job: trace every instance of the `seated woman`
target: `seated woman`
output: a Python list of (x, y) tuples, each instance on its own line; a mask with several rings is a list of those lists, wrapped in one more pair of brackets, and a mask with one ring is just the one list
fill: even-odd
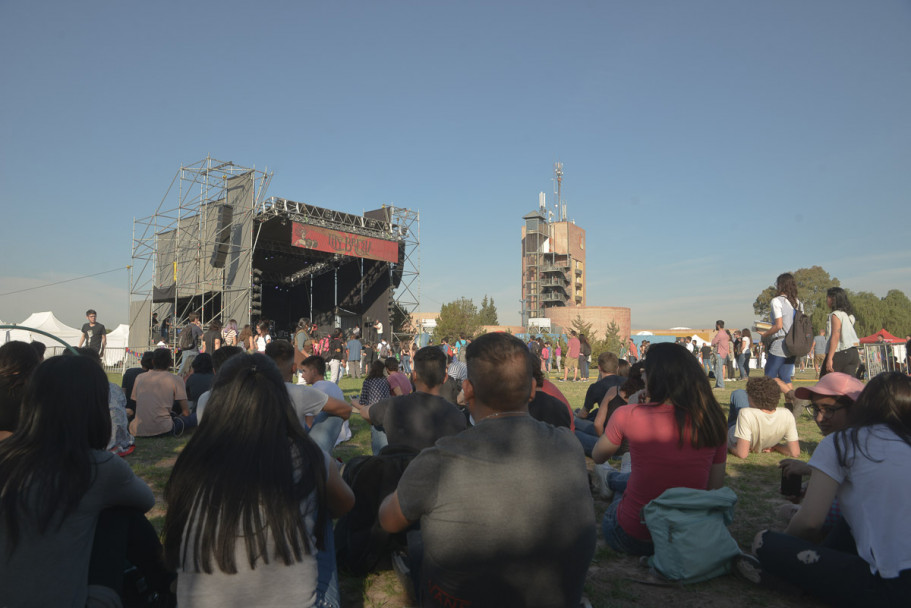
[[(339, 605), (330, 518), (343, 514), (353, 506), (354, 495), (342, 480), (334, 463), (308, 436), (294, 411), (279, 369), (267, 356), (242, 354), (230, 358), (219, 370), (206, 409), (205, 422), (196, 431), (177, 460), (164, 492), (168, 505), (164, 531), (166, 560), (178, 570), (177, 596), (180, 606), (287, 606)], [(323, 563), (316, 554), (325, 547), (327, 559)]]
[[(370, 365), (368, 372), (363, 384), (357, 403), (363, 406), (370, 406), (380, 401), (391, 397), (390, 386), (386, 379), (385, 372), (386, 368), (384, 362), (379, 360), (374, 360)], [(388, 440), (384, 431), (371, 425), (371, 434), (372, 454), (377, 455), (382, 448), (388, 445)]]
[[(896, 371), (873, 377), (850, 410), (847, 428), (827, 436), (820, 442), (809, 463), (813, 470), (805, 499), (783, 534), (764, 530), (753, 539), (753, 556), (742, 556), (737, 563), (737, 572), (755, 582), (769, 581), (769, 577), (783, 579), (827, 602), (839, 605), (907, 606), (911, 591), (911, 520), (908, 506), (911, 502), (911, 471), (911, 378)], [(837, 547), (815, 544), (835, 496), (855, 542)]]
[(211, 389), (214, 379), (214, 375), (213, 356), (207, 353), (201, 353), (194, 358), (191, 365), (192, 369), (192, 374), (186, 379), (185, 384), (187, 398), (189, 405), (191, 411), (195, 411), (197, 406), (197, 402), (200, 396)]
[[(153, 369), (137, 377), (133, 389), (132, 398), (137, 404), (135, 416), (130, 424), (129, 431), (136, 437), (149, 437), (173, 434), (178, 436), (187, 428), (191, 428), (197, 426), (197, 415), (190, 412), (184, 381), (176, 375), (170, 372), (173, 362), (171, 350), (162, 348), (153, 352)], [(176, 416), (172, 409), (176, 401), (180, 414)]]
[(728, 421), (728, 446), (730, 453), (740, 458), (746, 458), (750, 453), (769, 452), (774, 451), (796, 459), (800, 454), (796, 421), (793, 414), (785, 408), (778, 408), (781, 395), (780, 388), (773, 378), (762, 376), (747, 379), (746, 390), (736, 390), (732, 392)]
[(597, 463), (602, 463), (615, 453), (624, 439), (628, 439), (633, 465), (625, 488), (607, 483), (616, 491), (615, 496), (604, 517), (602, 528), (606, 542), (615, 550), (638, 555), (650, 555), (655, 551), (648, 529), (641, 521), (640, 509), (672, 486), (700, 489), (717, 489), (723, 485), (726, 457), (726, 427), (723, 413), (713, 394), (707, 378), (692, 354), (679, 344), (660, 343), (651, 346), (645, 359), (644, 379), (650, 403), (624, 405), (613, 413), (605, 431), (593, 449), (592, 458)]
[(105, 450), (111, 437), (111, 420), (108, 407), (109, 383), (100, 365), (83, 356), (54, 357), (39, 365), (26, 388), (19, 427), (11, 437), (0, 442), (0, 606), (60, 606), (119, 605), (125, 559), (140, 567), (150, 588), (166, 594), (172, 578), (163, 570), (156, 532), (142, 514), (154, 505), (154, 496), (148, 486), (135, 476), (125, 460)]

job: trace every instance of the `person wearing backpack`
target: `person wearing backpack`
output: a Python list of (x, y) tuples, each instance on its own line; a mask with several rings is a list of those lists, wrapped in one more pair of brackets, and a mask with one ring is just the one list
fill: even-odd
[(177, 374), (183, 376), (193, 359), (199, 352), (199, 341), (203, 334), (201, 327), (201, 322), (197, 313), (191, 313), (189, 316), (189, 322), (181, 331), (179, 336), (178, 345), (181, 352), (181, 365)]
[(797, 298), (797, 286), (793, 275), (789, 273), (783, 273), (777, 277), (776, 282), (777, 295), (771, 301), (771, 318), (772, 326), (761, 334), (764, 344), (768, 344), (768, 353), (764, 372), (766, 376), (777, 380), (780, 388), (786, 396), (786, 407), (793, 411), (793, 388), (791, 381), (797, 354), (792, 354), (785, 351), (785, 338), (792, 327), (797, 313), (801, 306)]

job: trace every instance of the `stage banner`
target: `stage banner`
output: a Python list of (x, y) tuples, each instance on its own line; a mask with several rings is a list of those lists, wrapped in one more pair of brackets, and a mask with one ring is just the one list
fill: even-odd
[(292, 245), (299, 247), (320, 251), (389, 262), (393, 263), (398, 262), (399, 245), (396, 241), (383, 240), (324, 228), (305, 225), (295, 222), (292, 226)]

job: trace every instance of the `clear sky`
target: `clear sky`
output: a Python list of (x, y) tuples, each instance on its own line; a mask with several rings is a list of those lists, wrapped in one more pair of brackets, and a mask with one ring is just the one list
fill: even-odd
[[(268, 194), (356, 214), (389, 203), (421, 211), (422, 311), (460, 297), (493, 296), (503, 322), (519, 322), (521, 217), (537, 206), (539, 191), (552, 192), (553, 162), (564, 162), (564, 194), (570, 217), (587, 230), (588, 305), (631, 307), (633, 327), (710, 326), (721, 317), (733, 328), (751, 323), (753, 299), (781, 272), (820, 264), (847, 287), (883, 295), (893, 287), (911, 294), (911, 248), (908, 244), (911, 188), (911, 2), (900, 0), (641, 1), (403, 2), (87, 2), (0, 2), (0, 206), (0, 294), (130, 265), (133, 218), (153, 215), (180, 165), (211, 157), (275, 172)], [(127, 319), (127, 271), (120, 270), (54, 287), (0, 297), (0, 320), (21, 321), (32, 311), (52, 309), (65, 323), (80, 324), (86, 307), (98, 308), (100, 321), (112, 326)]]

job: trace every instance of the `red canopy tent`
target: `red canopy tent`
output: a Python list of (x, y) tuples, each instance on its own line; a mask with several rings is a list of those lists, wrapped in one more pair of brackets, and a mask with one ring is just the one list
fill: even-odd
[(884, 329), (882, 329), (871, 335), (859, 339), (860, 343), (865, 344), (876, 343), (880, 341), (879, 339), (881, 335), (885, 343), (903, 343), (906, 341), (893, 335)]

